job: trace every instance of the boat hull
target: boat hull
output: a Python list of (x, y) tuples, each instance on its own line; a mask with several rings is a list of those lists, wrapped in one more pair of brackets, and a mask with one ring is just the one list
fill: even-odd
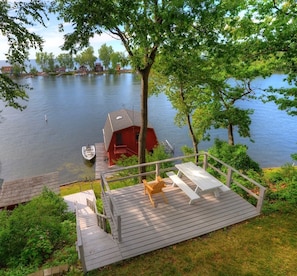
[(96, 153), (95, 146), (93, 145), (89, 145), (87, 146), (83, 146), (82, 149), (82, 155), (84, 158), (85, 159), (89, 161), (93, 159), (96, 155)]

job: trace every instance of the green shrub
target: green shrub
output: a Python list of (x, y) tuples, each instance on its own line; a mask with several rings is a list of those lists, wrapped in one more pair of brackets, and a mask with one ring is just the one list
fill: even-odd
[[(146, 152), (146, 163), (162, 160), (167, 159), (171, 157), (166, 151), (164, 146), (160, 145), (156, 147), (155, 147), (153, 151), (154, 152)], [(121, 167), (126, 167), (136, 165), (138, 164), (138, 157), (135, 155), (128, 157), (124, 156), (123, 154), (120, 159), (117, 160), (116, 164)], [(119, 183), (112, 183), (112, 187), (115, 188), (123, 187), (139, 183), (139, 180), (137, 176), (133, 178), (122, 181)], [(119, 172), (119, 176), (123, 176), (136, 175), (138, 174), (138, 168), (131, 168), (133, 169), (126, 170)], [(160, 169), (162, 169), (173, 166), (173, 162), (167, 162), (160, 165)], [(155, 169), (155, 165), (151, 165), (153, 166), (147, 166), (146, 169), (147, 172), (156, 170)]]
[(270, 190), (268, 194), (268, 198), (274, 200), (278, 199), (279, 200), (286, 200), (292, 203), (297, 203), (297, 169), (293, 166), (289, 164), (285, 164), (285, 165), (281, 167), (281, 169), (273, 172), (269, 174), (269, 176), (266, 180), (270, 185), (271, 190)]
[[(256, 172), (261, 173), (261, 169), (258, 163), (251, 159), (247, 153), (247, 146), (239, 144), (235, 145), (230, 145), (226, 142), (218, 139), (215, 139), (214, 145), (208, 150), (209, 153), (224, 162), (238, 170), (244, 173), (249, 172), (247, 171), (252, 170)], [(212, 164), (219, 168), (223, 166), (216, 161), (210, 160), (210, 163), (216, 163)]]
[(296, 167), (295, 167), (290, 164), (286, 164), (278, 170), (266, 174), (266, 182), (268, 183), (269, 187), (266, 193), (266, 199), (267, 203), (265, 207), (265, 211), (268, 212), (280, 211), (283, 212), (295, 212), (296, 207), (297, 203), (297, 171)]
[(54, 251), (59, 249), (69, 243), (73, 244), (74, 240), (70, 238), (69, 232), (75, 231), (75, 216), (67, 211), (67, 205), (62, 198), (49, 190), (45, 189), (41, 195), (24, 205), (20, 205), (12, 211), (2, 211), (0, 225), (0, 263), (1, 267), (8, 268), (26, 266), (30, 266), (37, 267), (43, 264), (51, 255)]

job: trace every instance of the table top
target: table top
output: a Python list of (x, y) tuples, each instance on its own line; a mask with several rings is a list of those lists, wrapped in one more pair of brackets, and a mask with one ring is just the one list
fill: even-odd
[(187, 177), (203, 191), (217, 188), (222, 186), (223, 184), (213, 176), (206, 171), (202, 168), (198, 166), (197, 166), (192, 162), (185, 162), (187, 163), (177, 164), (174, 166)]

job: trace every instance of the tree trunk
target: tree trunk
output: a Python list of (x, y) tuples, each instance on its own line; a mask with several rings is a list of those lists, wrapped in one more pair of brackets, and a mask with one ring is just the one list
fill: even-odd
[(190, 115), (187, 115), (187, 122), (190, 134), (192, 141), (193, 149), (195, 154), (197, 154), (195, 157), (195, 162), (197, 165), (199, 157), (198, 158), (198, 151), (199, 153), (198, 147), (198, 143), (194, 133), (193, 128), (191, 124), (191, 122)]
[(234, 139), (233, 130), (233, 126), (234, 125), (230, 124), (228, 126), (228, 141), (229, 145), (232, 145), (233, 147), (234, 143)]
[[(193, 148), (195, 154), (198, 154), (198, 142), (195, 136), (193, 128), (191, 122), (191, 117), (189, 112), (187, 112), (186, 116), (186, 120), (189, 130), (192, 142)], [(182, 102), (185, 103), (185, 96), (183, 90), (183, 86), (181, 83), (180, 93), (180, 97)], [(198, 156), (199, 155), (195, 156), (195, 162), (198, 163)]]
[[(146, 155), (145, 157), (146, 149), (146, 138), (147, 134), (148, 116), (148, 90), (149, 68), (145, 69), (147, 70), (140, 71), (141, 77), (141, 116), (142, 120), (141, 123), (141, 127), (139, 135), (138, 155), (138, 159), (140, 165), (146, 162)], [(147, 170), (146, 169), (145, 167), (140, 167), (139, 169), (139, 173), (143, 173)], [(141, 180), (145, 177), (141, 176), (140, 178)]]

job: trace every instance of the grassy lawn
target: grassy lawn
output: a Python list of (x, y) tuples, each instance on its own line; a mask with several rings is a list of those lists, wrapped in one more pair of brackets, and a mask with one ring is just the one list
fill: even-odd
[(97, 198), (99, 198), (100, 197), (101, 189), (100, 181), (95, 181), (96, 180), (92, 181), (76, 182), (75, 183), (63, 186), (60, 187), (60, 194), (61, 196), (65, 196), (71, 194), (78, 193), (82, 191), (89, 190), (94, 190), (94, 192)]
[(297, 214), (287, 214), (276, 213), (265, 216), (262, 216), (234, 226), (211, 233), (207, 235), (172, 246), (112, 265), (100, 270), (89, 272), (88, 275), (154, 275), (224, 275), (228, 276), (235, 275), (280, 275), (297, 275), (297, 268), (296, 264), (297, 252), (297, 237), (296, 233), (297, 225)]
[[(267, 203), (261, 216), (233, 226), (178, 244), (114, 264), (101, 269), (95, 270), (88, 273), (89, 276), (114, 275), (168, 275), (172, 276), (177, 275), (218, 275), (222, 276), (243, 275), (272, 275), (276, 276), (291, 275), (297, 275), (297, 268), (296, 264), (297, 256), (297, 214), (295, 205), (290, 204), (290, 208), (282, 207), (286, 205), (285, 201), (279, 208), (274, 209)], [(61, 188), (61, 195), (78, 192), (81, 190), (94, 189), (97, 197), (100, 195), (100, 183), (95, 181), (93, 182), (83, 182), (66, 186)], [(271, 173), (275, 173), (275, 170), (266, 170), (265, 175), (268, 179)], [(73, 271), (70, 275), (83, 275), (77, 270), (77, 274)]]

